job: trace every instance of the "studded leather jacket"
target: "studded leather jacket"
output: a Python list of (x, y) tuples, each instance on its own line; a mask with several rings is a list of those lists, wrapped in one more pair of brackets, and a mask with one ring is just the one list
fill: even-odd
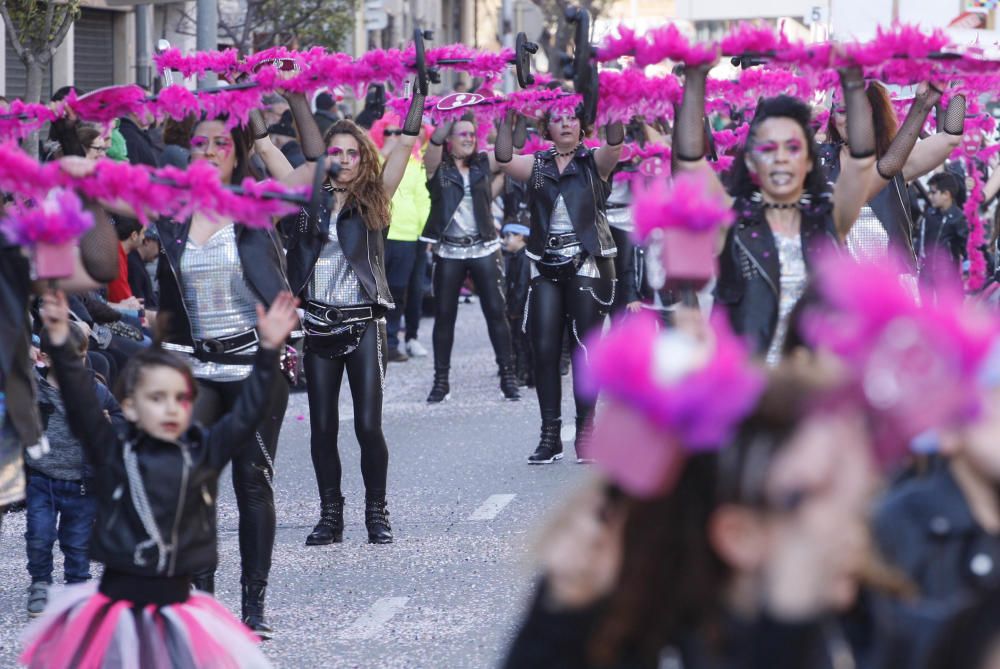
[[(372, 230), (366, 226), (363, 213), (357, 205), (349, 202), (339, 213), (335, 222), (339, 242), (348, 261), (357, 276), (363, 292), (371, 304), (389, 306), (393, 304), (386, 277), (384, 244), (388, 229)], [(310, 217), (301, 212), (296, 223), (288, 227), (287, 252), (288, 278), (293, 294), (300, 295), (306, 287), (329, 236), (329, 227), (331, 223), (331, 197), (326, 193), (317, 218)]]
[[(442, 162), (433, 176), (429, 178), (427, 185), (431, 200), (431, 207), (427, 222), (420, 238), (423, 242), (438, 243), (450, 223), (464, 196), (464, 179), (456, 166), (450, 162)], [(487, 154), (481, 151), (469, 163), (469, 180), (477, 229), (483, 242), (488, 242), (498, 238), (490, 210), (491, 202), (491, 176)]]
[(531, 180), (528, 186), (528, 207), (531, 214), (531, 233), (527, 243), (527, 255), (536, 261), (545, 253), (551, 216), (558, 198), (562, 195), (575, 232), (586, 252), (598, 258), (614, 258), (617, 252), (606, 217), (605, 204), (612, 189), (608, 182), (600, 178), (592, 150), (581, 145), (561, 174), (556, 164), (556, 155), (554, 149), (536, 152)]
[[(763, 354), (767, 351), (777, 326), (780, 293), (780, 262), (775, 238), (761, 208), (743, 200), (738, 200), (734, 205), (738, 221), (728, 230), (719, 262), (719, 276), (715, 291), (715, 302), (725, 310), (735, 332), (747, 338), (755, 354)], [(808, 271), (820, 249), (837, 242), (832, 216), (832, 209), (826, 201), (802, 213), (801, 241)]]
[(76, 389), (73, 402), (66, 402), (67, 419), (74, 433), (79, 435), (86, 456), (96, 472), (91, 485), (97, 500), (97, 516), (91, 539), (91, 556), (109, 568), (140, 576), (186, 576), (213, 570), (217, 565), (216, 508), (218, 477), (240, 447), (253, 442), (252, 436), (267, 405), (278, 373), (278, 351), (259, 349), (253, 372), (244, 384), (234, 408), (209, 429), (195, 424), (175, 443), (158, 440), (132, 427), (119, 433), (103, 416), (91, 378), (80, 359), (65, 346), (55, 348), (52, 355), (59, 386)]

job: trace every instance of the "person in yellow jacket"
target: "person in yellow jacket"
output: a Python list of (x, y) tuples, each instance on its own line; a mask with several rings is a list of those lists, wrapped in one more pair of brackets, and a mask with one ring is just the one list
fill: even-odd
[[(426, 244), (417, 241), (429, 216), (430, 198), (426, 186), (426, 173), (420, 156), (428, 134), (425, 127), (419, 136), (403, 178), (392, 200), (391, 222), (385, 247), (386, 275), (395, 306), (387, 315), (388, 353), (390, 362), (404, 362), (411, 356), (426, 356), (427, 352), (418, 341), (417, 336), (423, 298), (424, 278), (427, 262)], [(395, 114), (388, 113), (371, 127), (371, 137), (384, 156), (401, 135), (401, 122)], [(399, 334), (401, 321), (405, 317), (405, 344), (401, 347)]]

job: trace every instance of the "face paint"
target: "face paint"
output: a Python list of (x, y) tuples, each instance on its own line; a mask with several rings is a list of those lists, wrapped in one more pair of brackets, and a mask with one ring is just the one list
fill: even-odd
[(209, 153), (210, 149), (214, 148), (215, 152), (222, 156), (227, 156), (233, 152), (233, 143), (230, 137), (222, 136), (209, 137), (200, 135), (192, 137), (190, 144), (191, 153), (203, 155)]
[(345, 150), (339, 147), (331, 147), (328, 151), (328, 155), (339, 161), (343, 161), (346, 156), (346, 161), (350, 163), (355, 163), (359, 161), (360, 157), (360, 152), (356, 150), (352, 149)]
[[(775, 142), (765, 142), (753, 146), (752, 153), (755, 159), (767, 164), (772, 164), (777, 161), (782, 150), (782, 146)], [(784, 143), (783, 148), (789, 159), (796, 159), (802, 154), (803, 148), (802, 143), (797, 140), (790, 140)]]

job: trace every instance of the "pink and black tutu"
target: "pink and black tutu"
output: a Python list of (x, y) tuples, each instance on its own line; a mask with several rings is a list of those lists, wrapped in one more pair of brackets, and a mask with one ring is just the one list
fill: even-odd
[(125, 600), (115, 600), (100, 592), (95, 581), (51, 591), (52, 597), (43, 615), (26, 629), (21, 638), (25, 649), (20, 659), (26, 666), (50, 669), (188, 669), (263, 669), (272, 666), (258, 648), (259, 639), (210, 595), (195, 591), (183, 602), (163, 606), (147, 605), (140, 608)]

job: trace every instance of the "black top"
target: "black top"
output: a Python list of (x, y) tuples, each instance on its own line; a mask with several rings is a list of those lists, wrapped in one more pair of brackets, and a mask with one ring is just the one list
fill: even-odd
[(133, 296), (144, 300), (144, 307), (148, 309), (158, 309), (158, 302), (151, 278), (146, 270), (146, 266), (137, 250), (132, 250), (127, 257), (128, 282)]
[(613, 258), (617, 251), (606, 219), (605, 205), (611, 190), (611, 185), (600, 177), (592, 151), (581, 144), (572, 159), (560, 174), (556, 162), (556, 153), (554, 149), (536, 152), (531, 178), (528, 187), (528, 205), (531, 216), (531, 233), (527, 243), (528, 256), (535, 260), (540, 259), (545, 253), (550, 221), (558, 196), (562, 196), (575, 232), (585, 251), (594, 257)]
[[(212, 571), (217, 565), (215, 501), (220, 473), (240, 448), (249, 443), (270, 400), (273, 384), (278, 382), (278, 352), (260, 348), (256, 355), (254, 369), (244, 384), (233, 409), (208, 429), (195, 423), (177, 444), (158, 440), (134, 428), (117, 433), (101, 411), (88, 370), (67, 346), (55, 347), (51, 355), (60, 387), (77, 389), (73, 402), (65, 403), (68, 421), (94, 468), (93, 490), (97, 500), (97, 515), (90, 543), (91, 556), (112, 569), (134, 575), (174, 577)], [(169, 549), (163, 555), (151, 538), (132, 500), (132, 492), (124, 458), (126, 442), (132, 444), (154, 521)]]
[(153, 142), (148, 132), (142, 129), (133, 121), (126, 117), (120, 118), (119, 130), (125, 140), (129, 163), (134, 164), (143, 164), (155, 167), (160, 167), (160, 152)]
[[(462, 174), (452, 160), (443, 160), (434, 174), (429, 176), (427, 184), (431, 202), (429, 216), (421, 236), (421, 241), (433, 243), (439, 242), (449, 225), (465, 194), (465, 184)], [(482, 151), (469, 160), (469, 183), (473, 201), (473, 211), (479, 235), (484, 242), (495, 240), (497, 235), (490, 209), (492, 200), (490, 167), (488, 155)]]
[(969, 224), (962, 210), (953, 204), (949, 209), (943, 211), (933, 207), (928, 207), (925, 211), (918, 230), (917, 247), (919, 256), (923, 258), (936, 252), (946, 253), (957, 263), (967, 256), (967, 243), (969, 232)]

